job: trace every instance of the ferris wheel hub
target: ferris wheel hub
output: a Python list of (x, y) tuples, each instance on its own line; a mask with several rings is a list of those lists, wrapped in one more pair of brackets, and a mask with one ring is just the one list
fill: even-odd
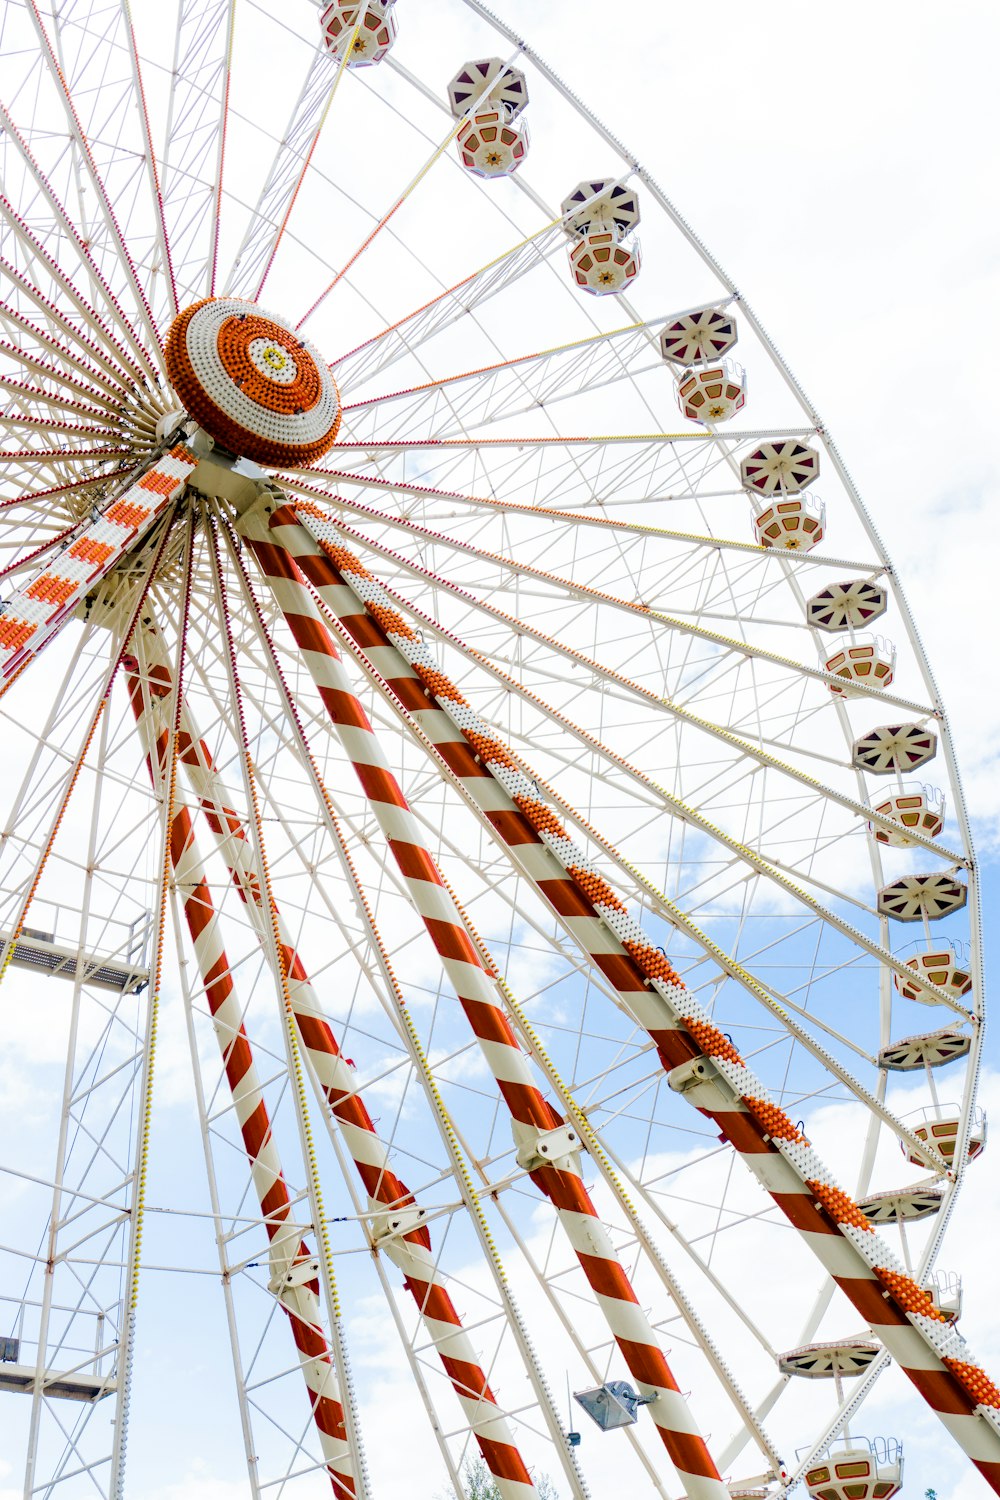
[(165, 352), (168, 376), (188, 414), (227, 452), (273, 467), (310, 463), (331, 448), (342, 417), (339, 393), (330, 371), (314, 347), (284, 321), (241, 298), (207, 298), (182, 311), (171, 326)]

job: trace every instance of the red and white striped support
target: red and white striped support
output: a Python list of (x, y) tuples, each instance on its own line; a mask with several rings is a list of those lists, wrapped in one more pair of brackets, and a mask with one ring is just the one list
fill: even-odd
[[(430, 1235), (413, 1194), (389, 1166), (389, 1154), (358, 1091), (357, 1073), (352, 1063), (342, 1055), (300, 957), (279, 914), (278, 933), (293, 1015), (316, 1077), (368, 1193), (372, 1217), (372, 1241), (404, 1275), (406, 1287), (415, 1300), (428, 1336), (438, 1353), (502, 1500), (527, 1500), (537, 1493), (506, 1418), (497, 1404), (475, 1348), (448, 1293), (433, 1254)], [(222, 856), (267, 953), (270, 926), (246, 830), (189, 710), (183, 705), (177, 754), (213, 833)], [(172, 676), (162, 638), (148, 626), (143, 636), (150, 696), (164, 700), (170, 695)]]
[(1000, 1495), (1000, 1390), (976, 1362), (957, 1330), (944, 1319), (793, 1124), (705, 1012), (547, 804), (539, 800), (539, 781), (526, 773), (438, 667), (432, 655), (373, 576), (338, 541), (337, 529), (313, 507), (305, 504), (306, 527), (297, 526), (287, 508), (272, 517), (272, 529), (323, 600), (365, 652), (396, 698), (421, 726), (447, 765), (459, 778), (521, 870), (615, 990), (623, 1007), (650, 1034), (673, 1086), (715, 1122), (994, 1489)]
[(0, 684), (5, 684), (32, 658), (39, 653), (82, 599), (147, 531), (168, 506), (180, 496), (197, 459), (181, 444), (157, 460), (95, 519), (82, 529), (74, 542), (10, 597), (0, 618)]
[(541, 1093), (502, 1008), (492, 976), (486, 971), (361, 705), (335, 645), (287, 548), (308, 553), (310, 541), (292, 510), (266, 495), (238, 521), (238, 530), (250, 546), (281, 609), (380, 826), (511, 1115), (518, 1159), (536, 1186), (551, 1200), (631, 1375), (643, 1393), (655, 1398), (648, 1410), (690, 1500), (728, 1500), (728, 1494), (610, 1239), (581, 1178), (576, 1135)]
[[(171, 859), (233, 1101), (269, 1241), (270, 1288), (289, 1318), (324, 1458), (336, 1498), (355, 1496), (355, 1463), (348, 1444), (338, 1384), (321, 1321), (317, 1264), (292, 1220), (291, 1203), (234, 984), (208, 882), (199, 854), (189, 810), (182, 804), (176, 807), (169, 832)], [(169, 730), (164, 724), (160, 702), (147, 674), (133, 655), (123, 658), (130, 698), (154, 788), (162, 784), (169, 751)]]

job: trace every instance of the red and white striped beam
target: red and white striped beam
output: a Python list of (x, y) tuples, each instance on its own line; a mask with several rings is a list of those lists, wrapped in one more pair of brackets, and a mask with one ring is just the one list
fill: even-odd
[[(419, 1205), (409, 1189), (389, 1166), (389, 1150), (378, 1134), (359, 1091), (356, 1069), (340, 1050), (300, 956), (279, 913), (278, 934), (295, 1023), (322, 1092), (367, 1191), (372, 1215), (372, 1241), (404, 1275), (406, 1288), (414, 1298), (428, 1336), (438, 1354), (502, 1500), (526, 1500), (537, 1493), (506, 1418), (498, 1404), (438, 1268), (427, 1226), (421, 1223)], [(267, 955), (269, 923), (245, 825), (186, 704), (181, 711), (178, 757)], [(171, 694), (172, 674), (162, 638), (152, 627), (145, 627), (144, 642), (150, 696), (165, 702)]]
[(353, 765), (414, 902), (511, 1115), (518, 1160), (555, 1209), (631, 1375), (643, 1393), (655, 1398), (647, 1410), (691, 1500), (728, 1500), (728, 1489), (722, 1480), (588, 1192), (577, 1161), (579, 1145), (572, 1130), (542, 1094), (505, 1015), (493, 976), (486, 971), (353, 688), (337, 648), (285, 543), (300, 538), (311, 544), (292, 510), (266, 494), (236, 525), (251, 549), (288, 624), (333, 725)]
[[(220, 1050), (269, 1244), (269, 1287), (289, 1319), (325, 1463), (336, 1497), (355, 1496), (355, 1463), (348, 1445), (338, 1383), (322, 1324), (317, 1265), (292, 1217), (291, 1201), (235, 987), (207, 877), (198, 850), (189, 810), (182, 802), (176, 807), (169, 831), (170, 851), (175, 877)], [(127, 685), (153, 788), (161, 787), (168, 763), (170, 730), (164, 722), (161, 685), (155, 671), (131, 655), (124, 657)], [(145, 637), (136, 642), (141, 652)]]
[(539, 793), (539, 783), (480, 719), (375, 578), (338, 541), (335, 526), (310, 514), (304, 527), (287, 507), (271, 516), (272, 535), (286, 547), (323, 602), (343, 624), (467, 790), (522, 873), (558, 915), (564, 927), (614, 989), (622, 1005), (649, 1034), (675, 1087), (716, 1123), (993, 1488), (1000, 1495), (1000, 1390), (976, 1361), (955, 1326), (947, 1322), (819, 1158), (809, 1142), (777, 1105), (636, 921)]
[(143, 536), (184, 490), (188, 477), (198, 461), (183, 445), (178, 445), (129, 484), (96, 518), (81, 527), (75, 540), (9, 597), (0, 619), (0, 694), (20, 670), (42, 650), (84, 598)]

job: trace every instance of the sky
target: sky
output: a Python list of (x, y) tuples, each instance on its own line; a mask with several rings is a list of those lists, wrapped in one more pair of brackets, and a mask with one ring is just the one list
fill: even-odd
[[(625, 12), (587, 0), (498, 0), (498, 7), (650, 170), (747, 295), (832, 429), (904, 581), (953, 722), (985, 879), (988, 974), (998, 972), (991, 917), (1000, 896), (1000, 699), (990, 688), (998, 531), (996, 458), (988, 429), (995, 362), (998, 254), (991, 100), (1000, 23), (992, 7), (845, 3), (827, 11), (766, 0), (753, 8), (722, 0), (709, 7), (636, 6)], [(966, 1277), (965, 1333), (989, 1366), (1000, 1366), (1000, 1326), (992, 1284), (998, 1215), (983, 1177), (997, 1169), (988, 1151), (975, 1186), (958, 1211), (945, 1262)], [(989, 1492), (944, 1445), (932, 1474), (914, 1466), (906, 1494), (921, 1495), (931, 1476), (940, 1500), (975, 1500)], [(986, 1098), (999, 1100), (1000, 1045), (994, 1032), (987, 1053)], [(433, 0), (399, 0), (401, 20), (407, 27), (433, 16)], [(220, 1484), (208, 1474), (203, 1494), (222, 1500)], [(196, 1479), (184, 1485), (185, 1500), (201, 1500)]]

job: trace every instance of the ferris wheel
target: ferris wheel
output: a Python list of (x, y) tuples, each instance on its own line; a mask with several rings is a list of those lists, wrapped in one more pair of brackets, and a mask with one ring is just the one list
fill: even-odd
[(832, 438), (745, 299), (649, 174), (524, 40), (477, 0), (449, 2), (445, 32), (410, 0), (256, 6), (249, 0), (183, 0), (169, 14), (115, 0), (8, 0), (0, 50), (0, 382), (4, 427), (0, 531), (0, 691), (5, 779), (0, 865), (0, 1174), (0, 1433), (25, 1497), (228, 1495), (600, 1500), (608, 1495), (888, 1500), (903, 1489), (903, 1455), (883, 1391), (941, 1421), (959, 1463), (1000, 1494), (1000, 1392), (957, 1328), (962, 1298), (945, 1235), (957, 1195), (987, 1141), (976, 1093), (983, 1019), (978, 893), (967, 818), (943, 708), (903, 593)]

